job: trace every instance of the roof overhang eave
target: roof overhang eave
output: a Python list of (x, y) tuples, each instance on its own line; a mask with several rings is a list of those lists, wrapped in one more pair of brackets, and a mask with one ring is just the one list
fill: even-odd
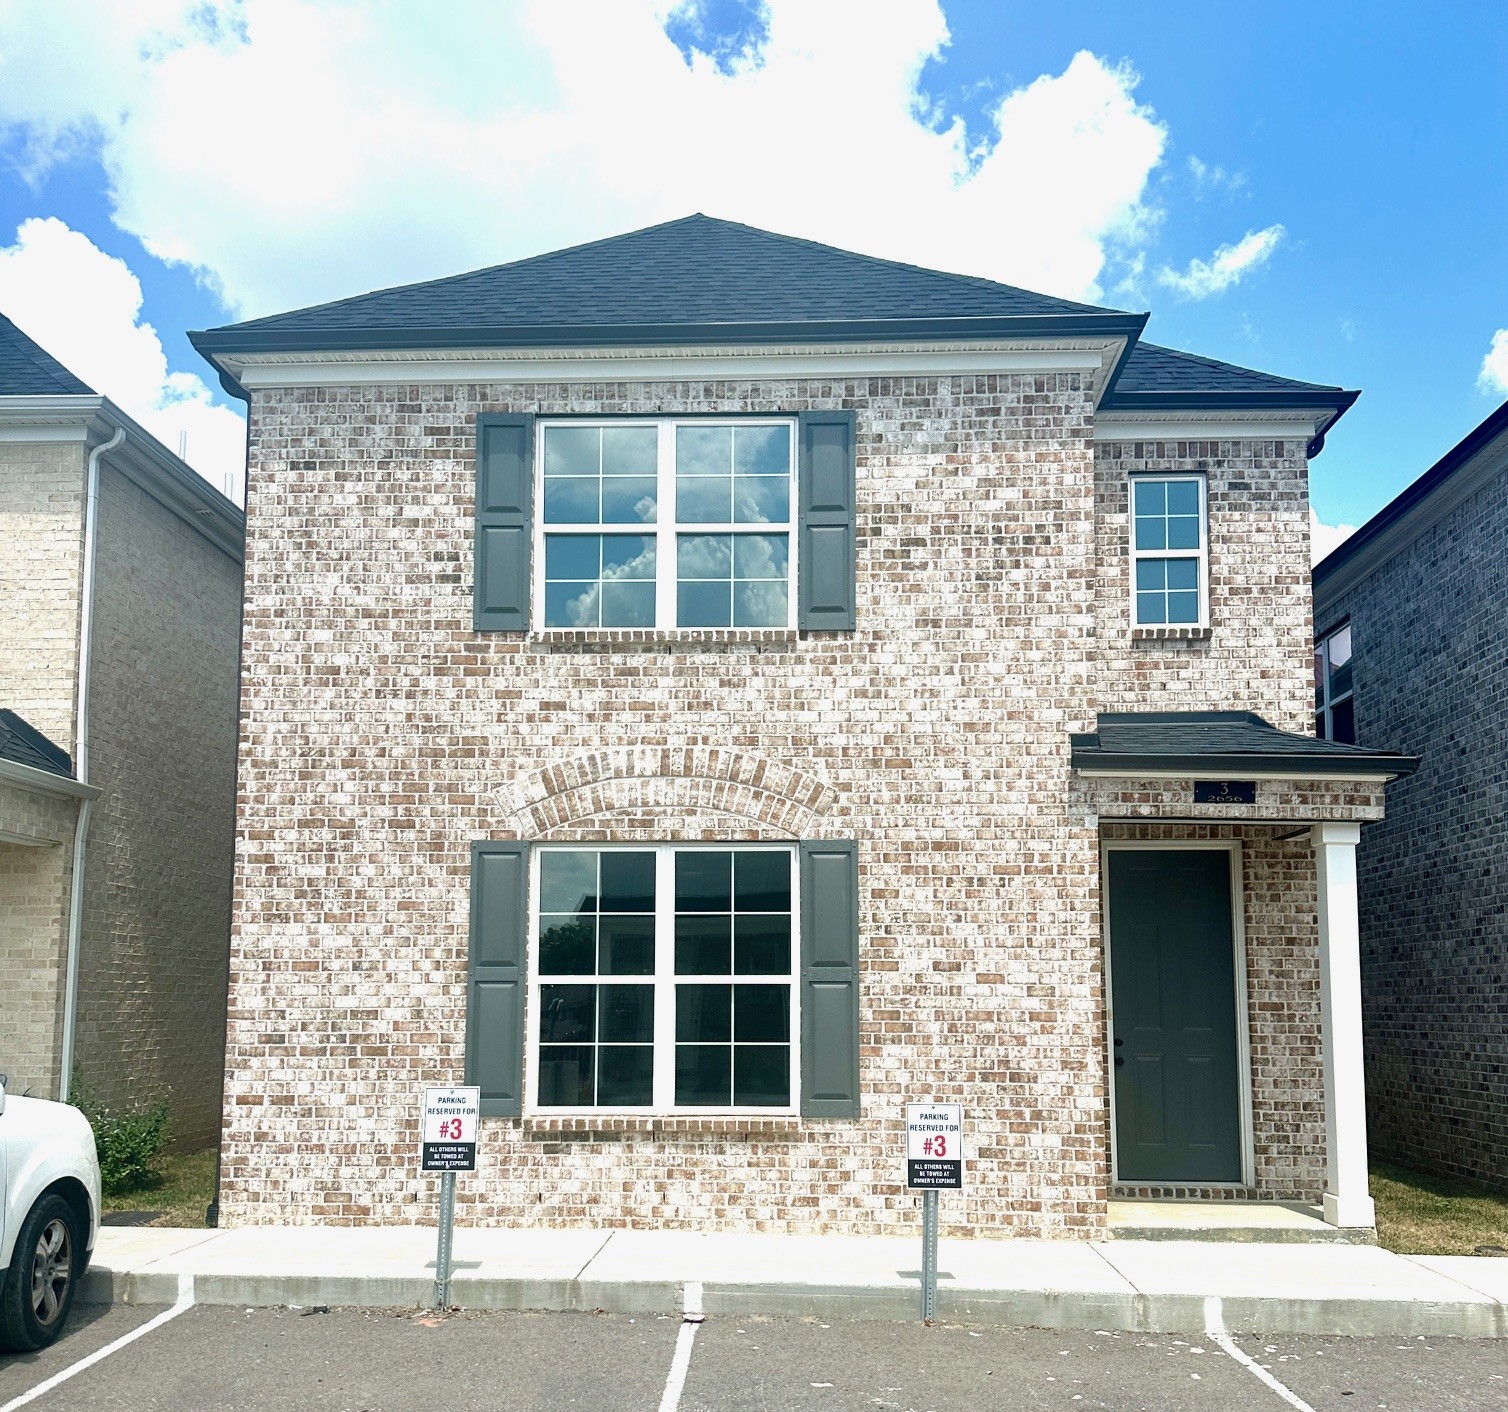
[(303, 330), (224, 328), (190, 332), (188, 337), (200, 354), (221, 367), (217, 354), (237, 354), (477, 348), (641, 348), (807, 343), (832, 343), (1102, 335), (1135, 339), (1146, 321), (1146, 315), (1107, 313), (894, 319), (620, 325), (455, 326), (435, 325), (357, 329), (324, 328)]
[(83, 783), (73, 778), (10, 760), (0, 760), (0, 783), (16, 786), (29, 792), (58, 797), (91, 800), (98, 798), (103, 791), (98, 787)]
[(1301, 757), (1280, 753), (1123, 754), (1076, 747), (1071, 752), (1071, 768), (1086, 776), (1150, 779), (1172, 777), (1214, 779), (1252, 778), (1308, 780), (1321, 778), (1334, 781), (1385, 782), (1414, 773), (1420, 762), (1419, 758), (1383, 753), (1360, 753), (1356, 755), (1320, 755)]
[(0, 396), (0, 428), (25, 433), (30, 427), (82, 442), (91, 449), (110, 439), (118, 429), (126, 432), (124, 441), (108, 455), (109, 462), (226, 553), (238, 559), (244, 558), (245, 516), (238, 507), (106, 397), (95, 394), (81, 395)]
[(1101, 404), (1102, 411), (1185, 412), (1246, 411), (1312, 411), (1326, 414), (1318, 424), (1316, 435), (1322, 438), (1361, 394), (1357, 390), (1296, 387), (1241, 391), (1116, 391), (1113, 386)]

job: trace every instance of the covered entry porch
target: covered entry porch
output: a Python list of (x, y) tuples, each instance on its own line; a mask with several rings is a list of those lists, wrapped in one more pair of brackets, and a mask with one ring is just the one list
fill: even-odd
[(1288, 1203), (1311, 1207), (1329, 1227), (1364, 1231), (1375, 1224), (1367, 1182), (1355, 853), (1363, 823), (1382, 817), (1384, 785), (1417, 762), (1277, 730), (1250, 712), (1100, 715), (1096, 732), (1073, 736), (1074, 791), (1098, 827), (1101, 849), (1101, 916), (1105, 956), (1105, 1057), (1110, 1110), (1111, 1200)]

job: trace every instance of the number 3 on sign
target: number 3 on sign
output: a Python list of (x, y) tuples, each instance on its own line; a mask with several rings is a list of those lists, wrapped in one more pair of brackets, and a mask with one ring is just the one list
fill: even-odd
[(442, 1120), (440, 1127), (440, 1135), (442, 1139), (459, 1140), (462, 1132), (462, 1123), (459, 1117), (447, 1120)]

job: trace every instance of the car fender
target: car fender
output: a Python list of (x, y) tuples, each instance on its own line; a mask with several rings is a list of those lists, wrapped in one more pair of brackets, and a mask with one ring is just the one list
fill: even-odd
[(84, 1250), (92, 1252), (99, 1225), (101, 1201), (100, 1173), (92, 1130), (83, 1115), (70, 1105), (7, 1095), (4, 1109), (0, 1113), (0, 1141), (5, 1147), (4, 1233), (0, 1235), (0, 1270), (9, 1268), (19, 1230), (29, 1211), (43, 1192), (61, 1180), (76, 1180), (87, 1194), (89, 1211)]

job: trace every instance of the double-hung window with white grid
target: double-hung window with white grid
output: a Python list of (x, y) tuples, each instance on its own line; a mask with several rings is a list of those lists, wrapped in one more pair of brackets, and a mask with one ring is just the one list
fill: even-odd
[(536, 848), (530, 897), (530, 1032), (527, 1089), (537, 1111), (795, 1111), (799, 1068), (795, 960), (797, 904), (794, 849), (767, 845), (711, 846), (637, 845), (586, 847), (561, 845)]
[(685, 420), (544, 421), (537, 439), (537, 624), (540, 628), (784, 628), (794, 625), (794, 421), (789, 419)]
[(1132, 623), (1138, 627), (1203, 627), (1208, 625), (1207, 507), (1205, 477), (1199, 474), (1166, 476), (1137, 474), (1131, 477), (1133, 608)]

